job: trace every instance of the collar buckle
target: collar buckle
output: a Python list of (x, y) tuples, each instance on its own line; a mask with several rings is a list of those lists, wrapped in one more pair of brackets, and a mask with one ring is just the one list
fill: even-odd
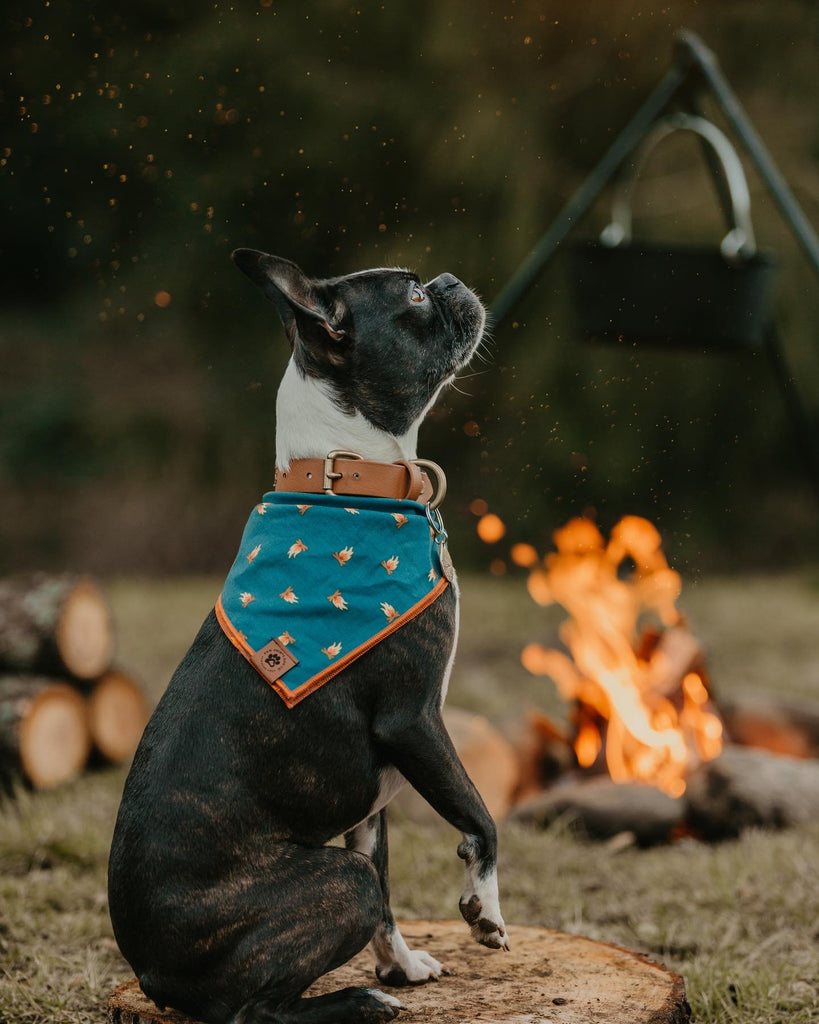
[(335, 471), (335, 460), (341, 458), (345, 459), (362, 461), (362, 456), (357, 453), (345, 450), (332, 450), (325, 458), (323, 464), (323, 489), (325, 494), (334, 494), (333, 485), (334, 481), (342, 478), (343, 473)]

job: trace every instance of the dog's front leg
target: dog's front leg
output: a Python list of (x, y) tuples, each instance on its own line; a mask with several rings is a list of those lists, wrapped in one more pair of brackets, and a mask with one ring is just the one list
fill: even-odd
[(382, 983), (393, 986), (418, 985), (430, 980), (437, 980), (442, 973), (447, 973), (440, 962), (425, 951), (410, 950), (396, 925), (390, 906), (388, 871), (388, 849), (386, 809), (382, 809), (345, 834), (345, 843), (347, 848), (363, 854), (372, 860), (379, 877), (383, 898), (382, 915), (370, 944), (376, 961), (376, 975)]
[(466, 772), (447, 732), (439, 711), (437, 708), (427, 710), (412, 722), (401, 721), (398, 716), (386, 718), (379, 723), (379, 737), (392, 762), (410, 783), (443, 818), (464, 834), (457, 853), (465, 862), (465, 886), (459, 905), (462, 916), (467, 922), (476, 941), (492, 948), (508, 950), (510, 946), (499, 904), (497, 876), (497, 835), (495, 825), (483, 801)]

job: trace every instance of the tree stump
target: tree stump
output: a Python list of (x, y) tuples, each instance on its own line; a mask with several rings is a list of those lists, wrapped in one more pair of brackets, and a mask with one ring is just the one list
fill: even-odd
[(88, 723), (94, 748), (105, 760), (118, 765), (133, 756), (149, 716), (148, 703), (142, 689), (131, 676), (118, 670), (107, 673), (97, 680), (88, 692)]
[(2, 676), (0, 680), (0, 777), (5, 782), (15, 774), (22, 774), (35, 788), (49, 788), (71, 780), (80, 774), (88, 759), (90, 743), (84, 699), (73, 687), (47, 678), (24, 676)]
[[(463, 1024), (467, 1022), (525, 1024), (590, 1024), (685, 1024), (691, 1019), (682, 977), (638, 954), (606, 943), (536, 927), (511, 927), (512, 953), (493, 952), (473, 943), (463, 921), (401, 921), (401, 929), (410, 947), (424, 949), (443, 962), (452, 975), (419, 987), (388, 989), (405, 1006), (398, 1017), (438, 1024)], [(117, 988), (109, 999), (108, 1024), (189, 1024), (189, 1019), (173, 1011), (161, 1012), (143, 995), (135, 979)], [(350, 985), (372, 987), (377, 985), (369, 952), (365, 950), (344, 966), (320, 979), (307, 993), (314, 996)]]
[(114, 647), (114, 632), (109, 606), (100, 588), (90, 577), (58, 576), (38, 573), (33, 575), (0, 580), (0, 665), (11, 670), (60, 675), (66, 674), (85, 680), (96, 678), (109, 669)]

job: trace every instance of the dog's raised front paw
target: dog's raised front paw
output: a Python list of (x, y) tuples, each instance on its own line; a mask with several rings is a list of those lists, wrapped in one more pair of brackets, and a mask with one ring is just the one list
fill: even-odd
[(494, 949), (510, 950), (510, 945), (504, 922), (498, 907), (493, 908), (485, 907), (478, 895), (474, 894), (468, 896), (464, 894), (459, 905), (461, 913), (465, 920), (470, 926), (472, 937), (481, 944)]
[(384, 984), (397, 987), (409, 985), (419, 985), (431, 980), (437, 981), (441, 974), (448, 973), (441, 963), (425, 951), (413, 950), (407, 950), (407, 954), (401, 962), (382, 967), (377, 965), (376, 972), (378, 979)]

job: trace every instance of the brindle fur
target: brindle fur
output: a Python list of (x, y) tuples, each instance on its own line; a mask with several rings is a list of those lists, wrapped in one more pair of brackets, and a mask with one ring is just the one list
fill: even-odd
[[(376, 936), (394, 934), (387, 876), (386, 817), (378, 802), (383, 780), (397, 769), (465, 839), (458, 851), (478, 880), (495, 870), (496, 838), (493, 822), (455, 753), (441, 717), (442, 690), (456, 631), (456, 593), (451, 586), (429, 607), (294, 708), (288, 708), (226, 638), (211, 612), (173, 677), (145, 731), (125, 786), (109, 862), (109, 905), (117, 941), (149, 998), (211, 1024), (259, 1021), (300, 1024), (388, 1020), (397, 1014), (397, 1001), (371, 989), (346, 989), (314, 1000), (301, 996), (319, 976), (346, 962)], [(396, 379), (393, 363), (356, 382), (349, 353), (350, 339), (370, 313), (361, 313), (356, 327), (351, 296), (366, 285), (366, 275), (353, 275), (348, 286), (315, 285), (325, 297), (327, 309), (346, 310), (336, 327), (348, 337), (346, 370), (333, 365), (336, 391), (360, 409), (374, 379), (394, 395), (407, 382)], [(321, 345), (330, 352), (327, 330), (301, 314), (298, 328), (280, 296), (272, 295), (295, 342), (312, 329), (322, 333), (305, 346), (321, 374)], [(479, 897), (466, 891), (462, 910), (477, 940), (497, 947), (503, 919), (482, 921)], [(423, 409), (430, 394), (424, 371), (417, 375), (414, 399), (404, 404)], [(372, 857), (353, 850), (363, 821), (372, 832)], [(384, 984), (406, 984), (406, 974), (394, 964), (380, 973)], [(412, 320), (420, 340), (435, 324)], [(346, 834), (348, 849), (324, 844)]]

